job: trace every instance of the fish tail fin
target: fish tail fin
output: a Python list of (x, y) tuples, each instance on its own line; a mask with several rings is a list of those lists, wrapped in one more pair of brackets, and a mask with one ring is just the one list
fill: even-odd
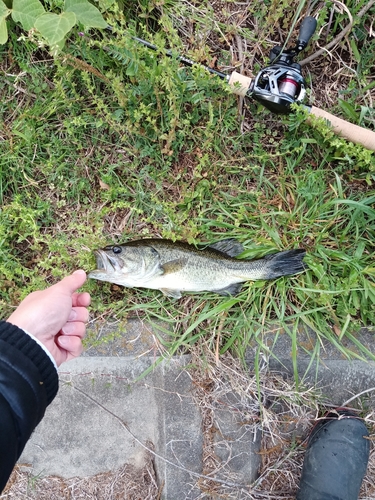
[(265, 257), (264, 259), (267, 261), (265, 273), (265, 279), (272, 279), (283, 276), (292, 275), (299, 273), (305, 270), (306, 266), (303, 260), (306, 253), (304, 249), (297, 249), (293, 250), (289, 250), (276, 253)]

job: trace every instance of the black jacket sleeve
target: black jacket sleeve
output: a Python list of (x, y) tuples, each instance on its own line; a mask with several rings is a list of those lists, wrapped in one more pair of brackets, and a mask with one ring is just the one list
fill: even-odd
[(56, 395), (58, 388), (58, 377), (56, 369), (48, 356), (33, 338), (17, 327), (4, 321), (0, 321), (0, 493), (5, 486), (15, 464), (22, 452), (33, 431), (44, 415), (46, 408)]

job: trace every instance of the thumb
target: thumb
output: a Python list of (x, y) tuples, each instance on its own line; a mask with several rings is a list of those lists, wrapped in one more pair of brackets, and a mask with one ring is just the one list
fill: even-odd
[(77, 270), (72, 274), (62, 279), (57, 285), (64, 287), (71, 294), (72, 294), (79, 288), (84, 284), (87, 278), (86, 273), (84, 270)]

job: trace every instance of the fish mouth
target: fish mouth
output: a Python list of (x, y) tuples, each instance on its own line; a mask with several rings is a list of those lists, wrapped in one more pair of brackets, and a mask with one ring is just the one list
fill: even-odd
[(96, 258), (96, 270), (106, 270), (106, 266), (104, 265), (104, 261), (101, 255), (101, 252), (95, 249), (94, 254)]
[(109, 267), (109, 266), (114, 267), (113, 265), (108, 258), (105, 252), (101, 250), (96, 250), (95, 249), (94, 254), (96, 258), (96, 271), (107, 271)]
[(98, 249), (93, 252), (96, 258), (96, 269), (92, 271), (88, 274), (94, 276), (99, 273), (106, 273), (116, 271), (119, 267), (117, 262), (106, 254), (105, 250)]

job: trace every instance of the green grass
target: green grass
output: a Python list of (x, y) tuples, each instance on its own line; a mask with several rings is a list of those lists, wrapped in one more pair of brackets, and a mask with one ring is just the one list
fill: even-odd
[[(190, 295), (176, 302), (152, 290), (131, 290), (91, 281), (84, 287), (93, 295), (92, 316), (124, 318), (135, 315), (165, 324), (168, 332), (161, 340), (172, 354), (190, 346), (202, 336), (216, 353), (230, 350), (242, 358), (249, 343), (269, 352), (263, 337), (266, 330), (276, 324), (275, 337), (283, 330), (293, 338), (295, 360), (299, 330), (308, 327), (337, 346), (347, 357), (368, 354), (360, 343), (352, 353), (342, 343), (344, 336), (354, 339), (359, 327), (375, 325), (375, 277), (374, 256), (375, 226), (375, 159), (372, 153), (336, 137), (322, 123), (308, 128), (301, 112), (286, 118), (275, 117), (254, 102), (247, 102), (244, 118), (238, 118), (237, 100), (222, 83), (198, 68), (186, 69), (163, 54), (163, 47), (173, 47), (206, 64), (217, 55), (220, 65), (230, 66), (228, 43), (235, 34), (255, 45), (249, 53), (255, 68), (264, 65), (271, 45), (266, 34), (278, 39), (278, 25), (286, 37), (296, 6), (271, 3), (267, 17), (262, 10), (267, 7), (254, 2), (247, 13), (249, 19), (245, 24), (223, 12), (217, 14), (208, 6), (195, 9), (186, 2), (171, 2), (160, 12), (153, 3), (144, 1), (125, 13), (106, 11), (110, 24), (116, 28), (116, 34), (92, 32), (83, 37), (73, 32), (62, 54), (54, 60), (27, 40), (20, 44), (16, 26), (8, 44), (1, 49), (0, 58), (5, 77), (1, 80), (0, 203), (0, 304), (3, 318), (29, 292), (53, 282), (80, 266), (89, 271), (95, 265), (91, 250), (111, 242), (151, 236), (185, 240), (191, 243), (211, 242), (231, 236), (243, 242), (246, 258), (257, 258), (277, 249), (306, 247), (308, 270), (300, 275), (271, 282), (247, 283), (238, 297), (225, 298), (212, 294)], [(364, 35), (370, 17), (359, 20), (355, 40), (361, 52), (361, 60), (351, 59), (353, 72), (334, 77), (329, 59), (323, 61), (326, 83), (321, 78), (322, 71), (309, 67), (309, 79), (318, 82), (315, 103), (325, 108), (324, 91), (328, 94), (334, 82), (352, 91), (344, 95), (349, 106), (340, 106), (338, 93), (333, 112), (355, 122), (374, 94), (369, 69), (375, 62), (374, 42)], [(160, 55), (137, 45), (129, 35), (138, 34), (161, 47)], [(372, 127), (371, 112), (362, 115), (364, 125)], [(345, 19), (336, 15), (334, 29), (339, 30)]]

